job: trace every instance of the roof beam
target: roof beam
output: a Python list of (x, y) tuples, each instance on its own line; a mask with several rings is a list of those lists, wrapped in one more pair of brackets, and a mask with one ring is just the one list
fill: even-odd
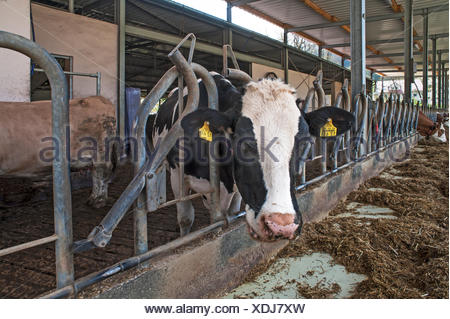
[[(166, 43), (173, 45), (177, 45), (182, 39), (182, 37), (177, 36), (161, 32), (143, 28), (130, 25), (126, 25), (125, 30), (127, 34), (155, 41)], [(282, 68), (281, 64), (267, 59), (262, 58), (239, 52), (235, 52), (236, 58), (239, 60), (246, 62), (252, 62), (276, 68), (280, 69)], [(218, 46), (198, 41), (196, 43), (196, 50), (212, 54), (222, 56), (222, 48)], [(191, 41), (186, 41), (183, 45), (183, 47), (189, 47)]]
[[(318, 24), (306, 26), (296, 27), (289, 29), (288, 28), (288, 32), (303, 31), (318, 29), (335, 27), (339, 26), (348, 25), (350, 24), (350, 20), (342, 20), (344, 21), (339, 21), (327, 23)], [(380, 15), (374, 16), (370, 16), (366, 18), (366, 23), (386, 20), (402, 18), (404, 13), (393, 13), (391, 14)], [(441, 5), (439, 6), (433, 6), (428, 9), (430, 14), (430, 12), (444, 11), (448, 11), (448, 5), (443, 6)], [(417, 16), (424, 14), (424, 9), (417, 9), (413, 11), (413, 15)]]
[[(301, 2), (329, 21), (332, 22), (338, 22), (339, 20), (338, 18), (330, 14), (321, 8), (311, 0), (298, 0)], [(368, 49), (375, 54), (382, 54), (384, 53), (380, 51), (371, 46), (370, 44), (366, 42), (366, 48)], [(349, 33), (350, 33), (350, 26), (348, 25), (343, 25), (340, 27)], [(391, 59), (387, 57), (382, 58), (385, 59), (388, 63), (392, 63)], [(324, 46), (322, 46), (322, 48), (327, 48)]]
[[(376, 40), (368, 41), (367, 43), (371, 45), (381, 44), (390, 43), (394, 43), (403, 42), (405, 38), (393, 38), (395, 39)], [(337, 44), (323, 45), (322, 48), (327, 48), (346, 47), (350, 47), (350, 43), (339, 43), (341, 44)], [(430, 39), (434, 37), (437, 39), (438, 38), (447, 38), (449, 37), (449, 33), (438, 33), (440, 34), (430, 35)], [(423, 36), (415, 36), (413, 41), (422, 40), (423, 40)]]
[[(373, 64), (369, 65), (366, 66), (370, 67), (379, 67), (392, 66), (392, 64)], [(399, 63), (394, 63), (394, 65), (403, 66), (404, 64), (404, 62), (397, 62)], [(421, 61), (417, 62), (414, 62), (418, 65), (422, 65), (424, 63)], [(446, 63), (449, 61), (447, 60), (442, 60), (442, 63)]]
[(236, 0), (238, 1), (234, 1), (230, 3), (232, 7), (233, 6), (237, 6), (236, 7), (249, 4), (250, 3), (255, 2), (260, 0)]
[[(405, 72), (402, 70), (382, 70), (382, 72), (387, 73), (392, 73)], [(417, 71), (416, 69), (416, 74), (417, 72), (421, 72), (423, 71), (422, 69), (418, 69)], [(448, 70), (448, 68), (445, 68), (445, 70)]]
[[(404, 10), (402, 6), (403, 5), (397, 4), (396, 0), (389, 0), (391, 7), (395, 13), (403, 13), (404, 11)], [(418, 46), (421, 52), (423, 49), (423, 48), (421, 44), (418, 40), (414, 40), (413, 42), (418, 45)], [(414, 27), (414, 25), (412, 28), (413, 36), (417, 36), (418, 34)], [(400, 17), (404, 25), (405, 23), (405, 19), (404, 17)]]
[[(388, 53), (377, 55), (369, 55), (365, 57), (368, 58), (377, 58), (385, 56), (390, 57), (403, 57), (405, 53), (401, 52), (397, 52), (399, 53)], [(416, 51), (412, 54), (417, 55), (422, 55), (422, 52), (418, 51)], [(441, 49), (442, 53), (448, 53), (449, 51), (449, 49)], [(432, 50), (429, 50), (428, 53), (431, 54), (432, 54)]]
[[(254, 8), (247, 5), (242, 5), (241, 8), (257, 16), (278, 26), (284, 29), (288, 29), (293, 27), (292, 25), (286, 24), (279, 21), (270, 16), (265, 14), (258, 10), (254, 9)], [(297, 34), (308, 40), (313, 42), (319, 45), (323, 45), (323, 42), (316, 38), (305, 33), (301, 32), (294, 32)], [(336, 50), (330, 49), (329, 51), (334, 53), (342, 57), (346, 57), (346, 55), (345, 54), (341, 52)], [(229, 0), (225, 0), (229, 3), (231, 3), (231, 1)]]
[(89, 11), (103, 6), (104, 5), (109, 4), (112, 2), (108, 0), (97, 0), (83, 7), (82, 8), (82, 12), (84, 13)]

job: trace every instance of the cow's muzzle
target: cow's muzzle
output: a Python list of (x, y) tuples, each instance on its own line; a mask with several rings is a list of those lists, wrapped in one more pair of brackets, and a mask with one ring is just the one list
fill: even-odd
[(255, 213), (247, 204), (246, 209), (246, 219), (250, 235), (255, 239), (263, 241), (273, 241), (279, 239), (294, 239), (296, 235), (300, 233), (302, 221), (296, 221), (296, 216), (292, 214), (278, 213), (262, 214), (256, 217), (255, 218)]

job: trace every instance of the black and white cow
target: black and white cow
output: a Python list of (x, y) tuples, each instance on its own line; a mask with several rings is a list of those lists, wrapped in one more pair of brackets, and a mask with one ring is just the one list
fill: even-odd
[[(192, 190), (196, 192), (206, 192), (210, 190), (209, 179), (208, 158), (209, 142), (199, 137), (199, 131), (206, 123), (219, 142), (220, 200), (220, 207), (223, 212), (233, 213), (240, 210), (241, 195), (245, 204), (246, 218), (250, 234), (256, 239), (265, 240), (273, 240), (277, 238), (292, 238), (301, 230), (302, 220), (295, 195), (294, 180), (299, 167), (298, 160), (306, 144), (305, 139), (309, 138), (310, 134), (317, 135), (321, 127), (327, 123), (330, 118), (336, 127), (338, 136), (350, 128), (355, 118), (349, 112), (333, 107), (327, 107), (305, 114), (300, 111), (296, 104), (295, 89), (277, 80), (263, 79), (257, 82), (252, 82), (239, 89), (216, 72), (213, 76), (217, 86), (219, 98), (219, 112), (207, 108), (207, 94), (203, 83), (199, 80), (200, 96), (199, 108), (182, 119), (182, 126), (185, 132), (184, 153), (186, 180), (186, 190)], [(161, 107), (154, 121), (152, 136), (154, 144), (158, 138), (164, 136), (178, 117), (178, 94), (172, 94)], [(181, 234), (188, 234), (194, 219), (194, 210), (190, 200), (177, 204), (178, 218)], [(171, 184), (175, 196), (179, 196), (178, 162), (178, 148), (174, 146), (167, 158), (170, 166)], [(204, 202), (208, 206), (209, 197), (205, 195)]]

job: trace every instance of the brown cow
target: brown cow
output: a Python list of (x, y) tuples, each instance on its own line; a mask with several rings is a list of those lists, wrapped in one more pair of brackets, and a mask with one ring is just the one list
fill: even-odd
[[(31, 177), (49, 174), (52, 163), (52, 158), (55, 151), (59, 151), (59, 142), (53, 144), (52, 133), (52, 107), (50, 101), (27, 102), (0, 102), (0, 176)], [(80, 168), (92, 166), (92, 192), (89, 198), (88, 203), (98, 208), (105, 205), (108, 194), (108, 185), (111, 181), (116, 164), (117, 154), (112, 150), (117, 150), (116, 143), (113, 138), (108, 138), (115, 136), (115, 109), (111, 102), (102, 97), (96, 96), (79, 99), (70, 100), (70, 136), (71, 168)]]
[(438, 127), (435, 123), (428, 118), (422, 111), (419, 111), (419, 113), (418, 124), (417, 129), (420, 135), (427, 137), (431, 136), (432, 135), (437, 131)]

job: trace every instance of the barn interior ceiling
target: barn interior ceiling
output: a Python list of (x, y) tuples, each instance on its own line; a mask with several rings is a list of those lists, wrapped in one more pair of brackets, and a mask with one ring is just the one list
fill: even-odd
[[(226, 0), (230, 3), (285, 28), (290, 29), (330, 50), (335, 53), (344, 56), (350, 56), (350, 0)], [(404, 58), (403, 53), (403, 34), (404, 30), (403, 13), (406, 0), (371, 0), (366, 2), (366, 65), (371, 69), (385, 73), (393, 69), (398, 77), (403, 69)], [(428, 13), (429, 36), (437, 35), (437, 52), (442, 51), (442, 60), (448, 61), (448, 43), (449, 18), (448, 14), (449, 2), (445, 0), (413, 0), (413, 33), (415, 37), (421, 38), (423, 34), (423, 14)], [(415, 39), (414, 44), (414, 58), (418, 65), (418, 70), (422, 69), (423, 40)], [(428, 46), (431, 55), (431, 40)]]
[[(154, 31), (164, 34), (182, 37), (191, 32), (195, 34), (199, 43), (203, 43), (220, 48), (225, 41), (227, 27), (233, 30), (233, 48), (235, 52), (245, 54), (274, 67), (282, 68), (282, 53), (283, 43), (255, 32), (243, 28), (236, 25), (230, 25), (225, 21), (171, 1), (159, 0), (126, 0), (126, 25)], [(139, 87), (145, 91), (152, 88), (157, 81), (171, 65), (166, 55), (172, 50), (173, 45), (139, 36), (135, 34), (126, 34), (126, 82), (128, 86)], [(324, 89), (328, 91), (332, 81), (342, 81), (350, 76), (349, 70), (326, 60), (291, 47), (289, 57), (289, 69), (309, 74), (315, 74), (321, 67), (324, 73)], [(113, 0), (75, 0), (75, 13), (84, 15), (92, 18), (114, 23), (115, 19), (115, 5)], [(194, 62), (200, 63), (208, 69), (220, 72), (222, 68), (222, 56), (196, 49), (194, 56)], [(68, 0), (35, 0), (34, 2), (64, 10), (68, 10)], [(249, 62), (238, 58), (240, 66), (244, 71), (249, 72), (251, 67)]]

